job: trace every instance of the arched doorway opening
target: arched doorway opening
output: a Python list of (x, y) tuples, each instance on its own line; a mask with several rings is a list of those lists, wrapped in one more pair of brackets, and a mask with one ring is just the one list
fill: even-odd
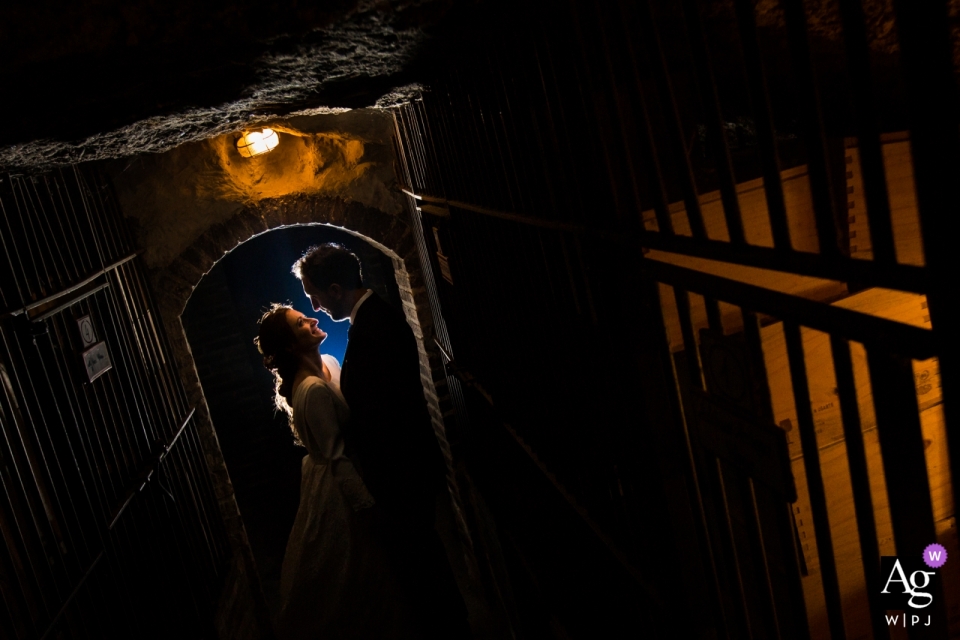
[[(148, 261), (150, 279), (156, 298), (158, 311), (190, 403), (196, 407), (196, 424), (234, 555), (227, 583), (241, 585), (225, 594), (218, 617), (230, 624), (223, 634), (243, 634), (244, 627), (269, 625), (269, 610), (256, 561), (227, 466), (224, 460), (218, 429), (211, 417), (197, 365), (180, 317), (195, 289), (225, 256), (249, 240), (281, 229), (314, 227), (335, 230), (382, 254), (391, 266), (398, 299), (418, 341), (424, 395), (442, 448), (449, 457), (438, 386), (442, 396), (445, 377), (440, 351), (434, 344), (430, 306), (422, 280), (418, 251), (403, 211), (393, 213), (330, 195), (311, 193), (264, 199), (246, 204), (226, 218), (209, 215), (206, 209), (198, 209), (195, 214), (203, 217), (189, 244), (183, 243), (183, 235), (164, 231), (140, 239), (152, 256), (173, 257)], [(460, 564), (471, 562), (469, 539), (460, 509), (458, 489), (451, 473), (450, 479), (453, 538), (460, 532)], [(276, 297), (306, 303), (301, 291), (295, 288)], [(289, 263), (279, 265), (284, 278), (296, 287), (296, 279), (288, 275)], [(246, 345), (254, 334), (241, 338)]]
[(390, 303), (399, 306), (401, 302), (393, 258), (363, 238), (336, 227), (320, 224), (285, 227), (255, 236), (226, 254), (200, 281), (187, 303), (181, 319), (247, 533), (267, 604), (273, 616), (277, 615), (280, 571), (286, 543), (298, 506), (301, 461), (306, 452), (293, 444), (284, 414), (275, 412), (272, 399), (272, 376), (263, 368), (251, 338), (258, 332), (257, 322), (264, 308), (272, 302), (288, 302), (301, 312), (317, 318), (328, 335), (322, 350), (342, 361), (346, 345), (348, 322), (333, 323), (325, 314), (313, 312), (289, 266), (310, 246), (326, 242), (337, 242), (351, 249), (361, 260), (365, 284)]

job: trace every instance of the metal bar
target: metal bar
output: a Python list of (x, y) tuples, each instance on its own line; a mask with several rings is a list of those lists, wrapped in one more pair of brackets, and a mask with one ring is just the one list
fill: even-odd
[(784, 321), (783, 328), (786, 341), (793, 392), (811, 509), (814, 521), (815, 536), (828, 621), (832, 640), (842, 640), (846, 637), (843, 619), (843, 612), (827, 507), (824, 484), (819, 457), (819, 451), (811, 406), (803, 345), (800, 326), (793, 321)]
[[(863, 439), (862, 428), (849, 343), (840, 337), (831, 335), (831, 349), (839, 399), (860, 544), (863, 569), (867, 586), (880, 584), (879, 570), (880, 553), (876, 530), (869, 475)], [(880, 601), (878, 590), (867, 588), (867, 595), (873, 629), (872, 637), (880, 639), (889, 638), (888, 626), (884, 617), (885, 611)]]
[[(568, 204), (562, 189), (557, 188), (557, 182), (551, 179), (546, 156), (541, 141), (541, 152), (544, 174), (553, 210), (564, 208), (564, 217), (569, 218), (571, 213), (578, 210), (582, 211), (590, 206), (583, 193), (581, 172), (574, 166), (567, 170), (565, 160), (575, 161), (577, 157), (570, 145), (570, 136), (565, 125), (565, 113), (558, 93), (556, 107), (551, 103), (539, 53), (535, 47), (534, 56), (536, 63), (539, 83), (543, 90), (543, 110), (537, 113), (531, 100), (529, 121), (539, 135), (539, 122), (542, 113), (546, 113), (551, 137), (555, 152), (550, 159), (556, 163), (559, 183), (575, 192), (575, 203)], [(633, 115), (635, 107), (627, 103), (624, 94), (629, 92), (629, 87), (621, 88), (616, 80), (608, 38), (602, 37), (604, 54), (611, 89), (617, 104), (617, 119), (620, 125), (620, 138), (624, 144), (624, 158), (633, 196), (636, 211), (643, 211), (638, 181), (638, 162), (634, 156), (639, 152), (634, 148), (637, 135), (631, 128), (634, 123)], [(624, 223), (628, 226), (639, 226), (643, 223), (636, 215), (625, 216), (621, 213), (619, 223)], [(553, 115), (554, 108), (560, 116), (560, 129)], [(565, 149), (561, 150), (560, 137), (566, 142)], [(544, 42), (543, 47), (549, 50), (549, 42)], [(558, 89), (554, 75), (554, 90)], [(529, 82), (528, 87), (535, 83)]]
[(103, 264), (108, 264), (111, 259), (116, 259), (121, 256), (112, 252), (112, 230), (115, 224), (107, 224), (95, 198), (95, 192), (86, 176), (79, 166), (74, 165), (74, 172), (76, 176), (77, 183), (90, 216), (89, 219), (94, 238), (100, 252)]
[(690, 386), (699, 390), (704, 390), (704, 384), (698, 346), (694, 329), (692, 325), (690, 310), (689, 293), (683, 288), (673, 285), (673, 289), (684, 345), (684, 349)]
[(928, 330), (826, 304), (813, 301), (654, 260), (647, 258), (641, 268), (657, 280), (671, 285), (714, 296), (721, 300), (749, 307), (759, 312), (791, 320), (812, 328), (870, 345), (882, 345), (918, 359), (927, 359), (936, 355), (937, 345), (933, 333)]
[[(134, 404), (141, 420), (154, 426), (146, 436), (148, 447), (150, 442), (164, 437), (160, 417), (169, 417), (169, 405), (153, 394), (127, 392), (126, 396), (140, 396), (140, 401)], [(131, 325), (142, 315), (137, 303), (137, 298), (128, 294), (123, 282), (123, 268), (115, 272), (118, 292), (123, 299), (126, 316), (132, 320)], [(141, 348), (144, 366), (148, 360), (144, 352), (142, 343), (146, 342), (148, 350), (151, 342), (139, 334), (137, 328), (121, 322), (118, 329), (125, 339), (122, 343), (130, 350), (132, 339), (136, 339)], [(144, 369), (133, 365), (134, 359), (126, 358), (130, 363), (126, 375), (130, 385), (129, 389), (155, 389), (157, 385), (151, 385), (143, 379)], [(181, 539), (186, 536), (187, 532), (180, 509), (175, 509), (174, 523), (179, 522), (184, 536), (174, 535), (169, 538), (177, 548), (182, 546)], [(154, 520), (161, 523), (170, 521), (168, 505), (164, 503), (163, 508), (150, 514)], [(182, 564), (188, 554), (182, 549), (172, 555), (186, 574), (186, 566)], [(195, 548), (191, 546), (188, 550), (193, 557), (190, 563), (197, 564), (201, 561), (195, 555)], [(181, 480), (181, 474), (173, 474), (173, 482), (179, 486)], [(157, 416), (157, 421), (146, 419)]]
[(418, 122), (417, 131), (417, 138), (425, 179), (425, 188), (431, 191), (443, 192), (443, 188), (442, 183), (439, 179), (439, 167), (435, 157), (431, 157), (431, 140), (425, 129), (426, 127), (426, 118), (422, 112), (423, 108), (423, 102), (412, 102), (410, 112), (413, 120)]
[[(35, 335), (33, 340), (37, 356), (32, 364), (37, 370), (40, 384), (34, 386), (42, 420), (33, 424), (38, 438), (44, 434), (45, 440), (40, 446), (46, 445), (47, 473), (53, 485), (61, 522), (59, 527), (68, 539), (68, 554), (79, 564), (79, 553), (85, 549), (87, 553), (92, 553), (85, 535), (81, 514), (77, 509), (84, 503), (74, 495), (78, 487), (92, 513), (93, 509), (87, 488), (80, 473), (77, 458), (65, 426), (66, 421), (62, 398), (57, 397), (48, 364), (53, 358), (42, 350), (42, 345), (53, 345)], [(62, 437), (55, 441), (55, 425), (59, 425)], [(79, 534), (79, 541), (74, 538), (74, 534)], [(71, 471), (71, 476), (67, 478), (67, 471)], [(47, 419), (46, 412), (51, 414)]]
[[(425, 243), (425, 237), (420, 217), (416, 210), (415, 203), (416, 196), (410, 192), (406, 192), (410, 198), (409, 203), (410, 219), (415, 232), (417, 247), (423, 273), (423, 278), (427, 288), (428, 294), (436, 304), (431, 305), (431, 312), (438, 335), (444, 346), (444, 352), (448, 360), (452, 359), (453, 353), (451, 342), (441, 315), (440, 316), (439, 298), (427, 247)], [(399, 127), (399, 120), (396, 125)]]
[[(0, 236), (3, 241), (4, 253), (7, 257), (11, 280), (15, 283), (21, 304), (25, 304), (31, 293), (29, 283), (25, 277), (25, 271), (18, 247), (20, 243), (15, 241), (17, 237), (11, 224), (11, 217), (7, 211), (2, 198), (0, 198), (0, 213), (7, 230), (8, 240)], [(18, 269), (14, 265), (13, 257), (15, 256)], [(19, 276), (24, 276), (22, 282)], [(12, 183), (11, 186), (11, 196), (12, 194)]]
[[(460, 160), (456, 154), (457, 150), (455, 146), (451, 147), (451, 142), (445, 118), (445, 111), (442, 104), (437, 104), (437, 99), (429, 102), (423, 101), (423, 107), (427, 114), (426, 120), (433, 122), (433, 127), (439, 131), (439, 135), (431, 136), (431, 144), (434, 148), (438, 162), (442, 162), (446, 165), (441, 171), (440, 182), (443, 194), (448, 197), (462, 190), (459, 180), (460, 176), (456, 169)], [(403, 112), (407, 109), (394, 109), (395, 133), (394, 138), (398, 151), (397, 157), (401, 159), (404, 165), (408, 162), (406, 149), (398, 149), (403, 146), (400, 130), (395, 126), (401, 121)], [(399, 167), (404, 176), (408, 176), (410, 169), (406, 166)]]
[(165, 397), (170, 406), (172, 414), (180, 415), (187, 410), (189, 401), (183, 388), (179, 374), (175, 369), (176, 363), (167, 354), (173, 353), (166, 332), (157, 329), (157, 319), (161, 317), (157, 309), (143, 276), (143, 268), (135, 263), (122, 269), (118, 273), (129, 273), (127, 278), (135, 291), (135, 299), (140, 301), (145, 310), (150, 322), (152, 335), (156, 344), (156, 353), (159, 358), (163, 391)]
[[(2, 250), (8, 269), (0, 271), (0, 304), (5, 308), (14, 305), (8, 299), (13, 297), (14, 292), (13, 289), (16, 289), (19, 299), (20, 304), (23, 304), (23, 296), (13, 268), (12, 258), (4, 230), (0, 226), (0, 250)], [(9, 228), (9, 224), (3, 200), (3, 188), (6, 181), (0, 176), (0, 218)]]
[(56, 171), (58, 178), (55, 182), (72, 232), (74, 245), (78, 252), (81, 264), (80, 272), (89, 272), (94, 270), (97, 264), (92, 258), (88, 249), (89, 241), (87, 234), (91, 231), (85, 228), (74, 204), (74, 198), (71, 194), (70, 183), (62, 168)]
[[(500, 90), (496, 92), (498, 112), (495, 116), (504, 136), (506, 149), (516, 185), (518, 197), (523, 203), (523, 210), (531, 211), (542, 210), (545, 202), (549, 202), (546, 210), (552, 213), (557, 210), (554, 201), (554, 192), (551, 182), (551, 172), (545, 165), (544, 151), (540, 129), (540, 122), (536, 119), (522, 120), (524, 113), (514, 113), (514, 103), (523, 104), (523, 96), (519, 91), (519, 86), (527, 90), (526, 99), (531, 100), (530, 91), (536, 85), (527, 77), (509, 77), (501, 73), (497, 77), (497, 85)], [(499, 69), (507, 62), (498, 57), (503, 51), (495, 49), (493, 55), (498, 56), (494, 61)], [(544, 166), (541, 171), (536, 170), (536, 159)], [(523, 162), (523, 158), (530, 158), (533, 162)]]
[[(925, 294), (929, 290), (930, 268), (907, 265), (887, 265), (865, 260), (840, 257), (829, 262), (817, 253), (782, 251), (778, 249), (748, 245), (736, 247), (727, 242), (711, 240), (697, 240), (682, 236), (665, 237), (660, 234), (648, 232), (642, 235), (638, 242), (645, 247), (738, 264), (846, 282), (855, 282), (865, 286), (873, 286)], [(621, 235), (620, 242), (629, 241)]]
[(12, 182), (12, 191), (23, 234), (23, 244), (26, 248), (26, 252), (29, 257), (33, 271), (27, 275), (33, 275), (36, 290), (32, 291), (33, 296), (44, 295), (46, 291), (54, 289), (54, 285), (42, 259), (43, 252), (39, 246), (39, 236), (34, 226), (34, 220), (29, 211), (24, 215), (25, 202), (23, 182), (22, 178)]
[(753, 409), (759, 419), (769, 424), (775, 423), (763, 350), (759, 319), (754, 312), (746, 308), (740, 307), (743, 324), (743, 329), (749, 363), (749, 369), (751, 373)]
[(885, 170), (875, 105), (876, 100), (871, 86), (871, 69), (865, 23), (865, 17), (860, 0), (839, 0), (839, 9), (842, 21), (843, 33), (849, 71), (847, 78), (850, 83), (860, 163), (873, 257), (874, 261), (885, 264), (894, 264), (896, 260), (889, 199), (885, 175)]
[(820, 107), (818, 91), (811, 56), (806, 26), (807, 22), (802, 0), (784, 0), (788, 41), (794, 70), (800, 89), (801, 115), (804, 131), (812, 200), (820, 253), (828, 259), (841, 255), (840, 236), (834, 212), (835, 206), (826, 139)]
[(84, 191), (84, 183), (81, 178), (78, 166), (74, 165), (71, 167), (73, 176), (72, 182), (76, 187), (80, 203), (83, 207), (84, 216), (87, 223), (86, 227), (89, 230), (91, 242), (96, 250), (96, 256), (95, 265), (99, 264), (100, 268), (105, 268), (107, 264), (105, 258), (101, 244), (96, 232), (96, 226), (91, 211), (88, 200)]
[(40, 322), (58, 314), (68, 308), (108, 287), (110, 283), (103, 283), (91, 289), (81, 291), (66, 301), (50, 310), (44, 311), (41, 315), (30, 318), (32, 322)]
[[(589, 200), (585, 195), (582, 174), (577, 164), (578, 155), (573, 152), (571, 137), (568, 132), (576, 130), (576, 127), (569, 118), (560, 94), (562, 85), (559, 79), (554, 61), (554, 53), (549, 38), (541, 36), (543, 56), (535, 52), (540, 83), (543, 90), (544, 108), (547, 114), (555, 150), (556, 159), (561, 169), (561, 180), (563, 185), (572, 185), (572, 189), (575, 194), (575, 206), (584, 207)], [(569, 219), (573, 211), (571, 207), (561, 207), (557, 210), (562, 213), (564, 218)], [(534, 112), (531, 105), (531, 120), (538, 121), (541, 115)], [(553, 91), (553, 101), (548, 84)], [(562, 193), (559, 199), (563, 202)]]
[(656, 27), (651, 6), (649, 0), (638, 3), (641, 29), (644, 33), (640, 38), (646, 42), (659, 98), (672, 148), (671, 151), (679, 178), (686, 212), (694, 239), (703, 239), (707, 237), (695, 181), (687, 152), (687, 145), (666, 61), (660, 41), (659, 31)]
[(912, 161), (925, 260), (931, 272), (931, 285), (928, 300), (931, 321), (940, 346), (938, 353), (951, 476), (953, 500), (957, 504), (960, 481), (960, 440), (958, 436), (956, 407), (951, 402), (960, 396), (960, 349), (952, 334), (960, 321), (960, 311), (957, 306), (955, 275), (958, 270), (958, 252), (952, 241), (951, 224), (957, 210), (956, 178), (960, 173), (960, 130), (951, 20), (947, 3), (943, 1), (914, 2), (893, 0), (904, 71)]
[[(589, 514), (543, 464), (539, 458), (513, 427), (506, 423), (500, 422), (503, 427), (530, 458), (547, 479), (563, 497), (569, 505), (585, 522), (649, 597), (656, 602), (661, 601), (657, 591), (640, 573), (616, 545), (593, 520)], [(450, 361), (451, 371), (463, 384), (475, 390), (494, 408), (492, 397), (473, 376)]]
[(708, 327), (722, 336), (724, 329), (718, 301), (713, 296), (703, 296), (708, 320)]
[[(104, 500), (105, 485), (101, 474), (101, 470), (92, 456), (91, 447), (85, 437), (88, 433), (84, 418), (79, 410), (80, 404), (71, 377), (66, 370), (66, 363), (63, 358), (57, 358), (57, 371), (61, 388), (61, 392), (66, 398), (64, 405), (69, 413), (69, 419), (63, 423), (66, 431), (67, 425), (72, 425), (76, 433), (76, 438), (83, 456), (82, 460), (73, 454), (74, 459), (78, 462), (84, 462), (88, 477), (84, 482), (85, 486), (91, 484), (95, 486), (95, 491), (87, 491), (87, 498), (92, 516), (102, 518), (106, 513)], [(99, 514), (94, 505), (94, 501), (89, 497), (91, 493), (100, 499), (99, 506)], [(57, 331), (60, 327), (54, 326), (58, 341), (64, 341), (64, 336)], [(71, 443), (71, 449), (75, 446)]]
[[(491, 77), (493, 87), (484, 92), (483, 97), (494, 102), (489, 115), (490, 122), (486, 123), (485, 130), (492, 136), (502, 174), (498, 184), (499, 190), (506, 195), (506, 199), (510, 204), (511, 210), (522, 210), (526, 208), (523, 195), (524, 191), (520, 186), (517, 176), (517, 168), (514, 162), (511, 142), (515, 141), (516, 137), (508, 135), (504, 125), (503, 130), (504, 136), (499, 135), (497, 122), (502, 123), (502, 106), (500, 102), (500, 93), (497, 89), (496, 75), (494, 71), (495, 67), (490, 58), (490, 48), (484, 48), (484, 57), (488, 73)], [(426, 119), (424, 119), (423, 126), (425, 137), (430, 138)]]
[(68, 281), (76, 281), (84, 274), (94, 270), (83, 259), (83, 248), (75, 228), (76, 220), (64, 197), (61, 173), (53, 173), (44, 175), (44, 183), (53, 208), (57, 216), (61, 231), (60, 236), (60, 243), (69, 246), (69, 255), (72, 266), (72, 272), (69, 277)]
[(20, 189), (24, 207), (37, 244), (39, 258), (49, 283), (50, 290), (55, 290), (63, 285), (63, 274), (57, 263), (60, 257), (51, 245), (53, 233), (49, 223), (49, 219), (38, 198), (34, 198), (36, 194), (36, 177), (31, 177), (20, 180)]
[(139, 255), (139, 252), (135, 252), (117, 261), (106, 267), (99, 270), (82, 281), (55, 293), (36, 301), (30, 303), (19, 309), (3, 312), (0, 318), (9, 317), (19, 315), (50, 302), (67, 295), (88, 284), (100, 276), (109, 272)]
[[(639, 57), (633, 48), (633, 41), (629, 36), (626, 40), (627, 53), (632, 65), (634, 80), (634, 86), (637, 93), (642, 119), (642, 128), (644, 147), (647, 156), (645, 159), (650, 169), (648, 170), (649, 182), (653, 197), (653, 207), (660, 232), (666, 235), (674, 235), (674, 230), (668, 206), (669, 199), (666, 192), (664, 178), (653, 130), (653, 124), (650, 117), (649, 100), (642, 80), (637, 62)], [(619, 6), (622, 14), (626, 19), (626, 9), (624, 3), (620, 2)]]
[(610, 223), (620, 227), (628, 218), (624, 195), (622, 170), (625, 159), (613, 157), (618, 145), (611, 143), (619, 138), (611, 130), (612, 122), (617, 120), (616, 114), (611, 112), (607, 94), (594, 70), (604, 65), (597, 58), (596, 47), (591, 46), (596, 40), (602, 43), (601, 48), (607, 45), (607, 38), (600, 12), (596, 3), (592, 12), (586, 6), (584, 11), (578, 11), (577, 2), (568, 2), (570, 22), (580, 54), (578, 64), (572, 66), (571, 71), (577, 80), (579, 103), (582, 109), (579, 131), (585, 135), (584, 142), (591, 145), (595, 160), (584, 158), (596, 177), (597, 184), (607, 184), (608, 188), (598, 191), (595, 200), (602, 199), (602, 204), (597, 209), (607, 215), (612, 214)]
[[(189, 437), (164, 460), (162, 484), (172, 490), (177, 502), (148, 500), (111, 524), (112, 537), (94, 546), (114, 501), (119, 478), (140, 467), (157, 435), (175, 430), (167, 426), (186, 399), (164, 350), (170, 349), (150, 318), (150, 299), (137, 270), (118, 263), (108, 268), (101, 259), (92, 279), (38, 301), (20, 300), (21, 314), (46, 321), (23, 327), (48, 328), (52, 350), (43, 349), (39, 363), (27, 353), (26, 343), (8, 341), (8, 321), (2, 329), (9, 356), (4, 396), (25, 412), (11, 434), (6, 415), (12, 407), (2, 404), (4, 445), (24, 449), (4, 454), (4, 469), (17, 475), (17, 489), (4, 477), (3, 495), (13, 501), (0, 514), (5, 543), (15, 530), (17, 580), (31, 611), (22, 608), (12, 613), (66, 638), (99, 637), (121, 627), (135, 635), (132, 618), (142, 619), (158, 607), (184, 612), (182, 624), (206, 610), (224, 552), (222, 527), (207, 517), (211, 508), (217, 513), (203, 459), (196, 458), (197, 438)], [(59, 283), (80, 280), (78, 274), (92, 272), (85, 248), (96, 248), (100, 255), (117, 256), (128, 241), (108, 191), (73, 168), (75, 183), (65, 184), (58, 175), (16, 185), (19, 202), (35, 218), (33, 228), (15, 226), (7, 215), (3, 219), (19, 240), (61, 246), (61, 256), (45, 256), (47, 266), (55, 266)], [(91, 385), (76, 385), (69, 362), (80, 340), (64, 309), (72, 304), (79, 314), (92, 313), (103, 324), (98, 332), (114, 349), (115, 371)], [(146, 581), (152, 575), (159, 585), (188, 584), (188, 589), (165, 592)], [(98, 295), (105, 287), (95, 278), (108, 272), (111, 296)], [(6, 300), (13, 305), (19, 276), (10, 281)], [(102, 546), (98, 568), (91, 570), (95, 546)], [(37, 443), (8, 441), (18, 434), (37, 439)], [(149, 602), (131, 600), (130, 593), (142, 593)], [(143, 359), (132, 357), (139, 342)], [(25, 274), (9, 265), (11, 274)], [(74, 204), (84, 207), (77, 217)], [(40, 628), (28, 635), (40, 638)]]
[(57, 613), (48, 625), (46, 631), (40, 636), (40, 640), (46, 640), (56, 629), (57, 625), (69, 606), (85, 584), (87, 580), (104, 556), (105, 552), (101, 551), (95, 558), (74, 588), (64, 601)]
[[(100, 378), (104, 384), (89, 385), (98, 396), (101, 406), (105, 406), (115, 418), (115, 424), (121, 427), (116, 431), (116, 437), (127, 463), (125, 471), (128, 475), (135, 473), (144, 459), (150, 455), (153, 438), (147, 431), (149, 420), (135, 403), (141, 392), (134, 384), (123, 385), (129, 380), (129, 369), (126, 364), (132, 356), (129, 351), (123, 335), (117, 326), (116, 317), (118, 309), (109, 299), (101, 300), (97, 297), (90, 298), (92, 308), (97, 309), (97, 316), (101, 318), (110, 334), (112, 348), (125, 357), (115, 359), (114, 369)], [(104, 291), (108, 294), (113, 292), (113, 288), (109, 288)]]
[(735, 245), (745, 245), (745, 238), (742, 219), (736, 187), (736, 182), (723, 122), (722, 109), (712, 68), (704, 29), (697, 0), (683, 0), (683, 10), (686, 21), (692, 57), (695, 65), (698, 86), (702, 102), (707, 111), (706, 126), (720, 182), (719, 186), (726, 224), (731, 243)]
[(753, 112), (756, 122), (763, 180), (775, 249), (788, 252), (791, 247), (788, 224), (776, 144), (776, 137), (763, 66), (763, 55), (759, 46), (753, 0), (734, 0), (736, 14)]
[(802, 558), (802, 551), (798, 546), (798, 539), (792, 513), (792, 504), (783, 504), (778, 514), (775, 515), (781, 544), (785, 545), (792, 553), (792, 562), (788, 561), (784, 567), (788, 575), (788, 606), (792, 606), (792, 625), (799, 638), (810, 638), (810, 634), (803, 586), (801, 581), (800, 566)]
[[(780, 546), (781, 552), (788, 560), (780, 566), (784, 575), (782, 586), (778, 592), (783, 594), (781, 598), (775, 598), (783, 607), (777, 614), (778, 632), (793, 631), (798, 638), (810, 638), (801, 573), (802, 552), (798, 549), (795, 523), (791, 503), (784, 504), (762, 491), (759, 497), (753, 492), (754, 500), (766, 505), (773, 529), (772, 541)], [(760, 330), (760, 323), (756, 313), (746, 308), (741, 308), (752, 389), (753, 411), (761, 421), (774, 425), (774, 416)]]
[(403, 192), (416, 199), (474, 212), (531, 226), (593, 236), (631, 248), (645, 247), (733, 263), (846, 282), (856, 282), (864, 286), (875, 286), (919, 293), (927, 293), (930, 273), (927, 268), (909, 265), (885, 265), (869, 261), (842, 257), (828, 261), (818, 254), (806, 252), (783, 251), (771, 248), (749, 245), (735, 246), (728, 242), (708, 239), (700, 240), (684, 236), (668, 235), (657, 232), (645, 232), (639, 235), (621, 231), (606, 230), (579, 224), (545, 219), (496, 210), (457, 200), (451, 200), (421, 193), (415, 194), (407, 187), (400, 187)]
[(755, 486), (752, 478), (747, 478), (750, 499), (749, 503), (753, 516), (752, 527), (755, 541), (760, 551), (760, 558), (762, 562), (763, 574), (766, 584), (765, 595), (768, 599), (768, 608), (767, 613), (772, 619), (774, 635), (778, 640), (782, 638), (780, 621), (777, 609), (777, 602), (774, 591), (774, 587), (768, 557), (768, 552), (763, 530), (760, 506), (757, 498)]
[(24, 482), (22, 468), (26, 465), (20, 461), (24, 456), (21, 448), (14, 447), (18, 443), (9, 437), (5, 430), (0, 430), (0, 453), (4, 453), (4, 482), (0, 484), (0, 531), (5, 543), (2, 547), (8, 555), (10, 563), (14, 568), (13, 576), (8, 579), (12, 589), (22, 598), (22, 610), (27, 610), (28, 614), (19, 620), (23, 626), (34, 626), (36, 621), (49, 614), (52, 607), (44, 590), (45, 564), (34, 561), (36, 557), (43, 557), (43, 551), (36, 552), (36, 548), (42, 545), (38, 525), (34, 516), (34, 510), (27, 492), (29, 484)]
[(741, 569), (741, 562), (737, 548), (736, 540), (726, 484), (724, 478), (722, 464), (719, 458), (713, 457), (711, 465), (715, 474), (714, 479), (716, 483), (714, 491), (719, 495), (719, 503), (722, 508), (723, 528), (729, 547), (728, 551), (732, 557), (732, 567), (740, 597), (737, 600), (742, 618), (746, 638), (751, 639), (755, 636), (752, 626), (750, 611), (748, 607), (749, 600), (747, 594)]
[[(718, 567), (718, 559), (708, 525), (707, 510), (691, 437), (689, 418), (683, 403), (682, 384), (676, 361), (669, 352), (662, 312), (661, 292), (657, 283), (641, 274), (641, 283), (644, 289), (645, 308), (640, 320), (649, 323), (648, 338), (660, 353), (658, 358), (647, 361), (652, 364), (658, 359), (665, 375), (658, 376), (655, 372), (646, 373), (659, 385), (662, 378), (666, 380), (662, 395), (666, 402), (669, 412), (666, 417), (672, 413), (679, 432), (671, 432), (670, 436), (679, 439), (677, 450), (682, 460), (681, 478), (687, 478), (686, 484), (690, 492), (691, 522), (704, 563), (705, 581), (712, 597), (707, 600), (715, 621), (717, 634), (720, 638), (733, 638), (730, 615), (725, 609)], [(678, 487), (679, 495), (683, 495), (682, 487)], [(665, 427), (662, 433), (669, 432)]]
[[(937, 539), (925, 457), (922, 431), (912, 362), (905, 357), (891, 354), (881, 345), (867, 345), (867, 358), (887, 492), (897, 555), (904, 556), (922, 554), (926, 546)], [(938, 581), (931, 591), (933, 601), (928, 612), (932, 615), (931, 634), (923, 637), (947, 638), (946, 617), (942, 586)]]
[(73, 544), (69, 536), (67, 514), (64, 504), (72, 506), (72, 499), (64, 500), (61, 494), (69, 494), (69, 489), (63, 481), (62, 469), (57, 451), (52, 442), (50, 424), (58, 420), (47, 413), (57, 410), (56, 404), (49, 394), (50, 385), (42, 360), (25, 351), (23, 342), (36, 344), (37, 335), (12, 341), (13, 347), (9, 352), (17, 359), (15, 364), (25, 380), (19, 380), (21, 396), (25, 401), (21, 406), (27, 418), (20, 426), (21, 443), (26, 454), (30, 472), (38, 491), (50, 537), (45, 547), (46, 555), (44, 559), (48, 564), (56, 586), (60, 587), (69, 580), (68, 569), (69, 565), (68, 550)]

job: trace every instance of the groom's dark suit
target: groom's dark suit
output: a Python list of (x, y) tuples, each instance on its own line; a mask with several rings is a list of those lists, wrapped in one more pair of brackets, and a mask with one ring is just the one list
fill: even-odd
[(400, 311), (393, 308), (373, 292), (358, 308), (349, 335), (341, 375), (341, 390), (351, 410), (351, 422), (343, 431), (344, 441), (361, 470), (365, 482), (376, 500), (386, 509), (425, 509), (429, 504), (431, 524), (436, 495), (444, 485), (444, 463), (427, 408), (420, 376), (420, 359), (414, 334)]
[(424, 622), (424, 637), (460, 638), (469, 636), (466, 612), (441, 541), (435, 529), (436, 497), (445, 486), (445, 466), (427, 408), (420, 375), (420, 363), (416, 340), (402, 313), (373, 293), (356, 310), (341, 371), (341, 390), (351, 410), (351, 419), (342, 432), (348, 456), (355, 461), (366, 485), (382, 510), (385, 538), (414, 608)]

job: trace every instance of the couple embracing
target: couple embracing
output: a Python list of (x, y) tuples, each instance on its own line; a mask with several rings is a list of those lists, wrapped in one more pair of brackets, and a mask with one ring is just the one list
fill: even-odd
[(415, 338), (403, 315), (363, 285), (358, 257), (340, 245), (325, 244), (311, 249), (292, 267), (314, 309), (325, 312), (333, 321), (350, 320), (348, 343), (342, 366), (320, 348), (326, 336), (315, 320), (287, 306), (275, 305), (262, 317), (257, 344), (276, 380), (276, 405), (287, 413), (295, 438), (309, 453), (303, 460), (300, 505), (284, 558), (281, 576), (282, 606), (279, 623), (280, 639), (337, 638), (470, 638), (466, 610), (435, 526), (435, 502), (445, 487), (445, 464), (428, 413), (420, 377), (420, 361)]

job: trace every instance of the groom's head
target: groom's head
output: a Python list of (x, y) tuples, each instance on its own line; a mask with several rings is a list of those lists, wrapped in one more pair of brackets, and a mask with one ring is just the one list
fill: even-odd
[(293, 272), (301, 281), (304, 292), (311, 301), (314, 310), (323, 311), (335, 321), (346, 319), (350, 314), (354, 304), (355, 292), (363, 287), (360, 263), (356, 255), (341, 245), (333, 243), (326, 243), (309, 249), (293, 266)]

